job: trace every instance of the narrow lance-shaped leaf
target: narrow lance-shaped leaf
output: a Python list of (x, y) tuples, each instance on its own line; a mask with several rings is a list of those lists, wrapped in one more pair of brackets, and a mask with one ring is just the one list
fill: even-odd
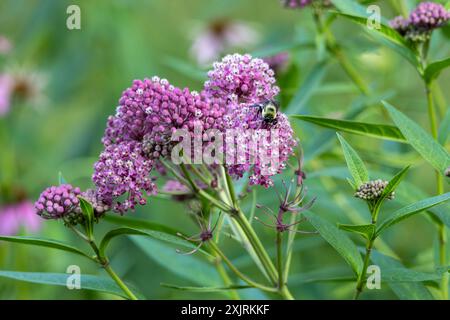
[(345, 159), (349, 170), (354, 180), (356, 187), (358, 187), (369, 180), (368, 172), (363, 162), (357, 153), (346, 141), (341, 135), (337, 133), (338, 138), (341, 144)]
[[(68, 287), (67, 286), (69, 278), (73, 274), (57, 273), (24, 272), (0, 270), (0, 277), (34, 283), (52, 285)], [(101, 292), (107, 293), (122, 297), (127, 298), (126, 294), (122, 290), (113, 280), (98, 276), (92, 275), (80, 274), (80, 285), (81, 289), (91, 290)], [(133, 292), (140, 298), (145, 298), (133, 288)], [(127, 284), (131, 288), (133, 287)]]
[(450, 192), (441, 195), (425, 199), (415, 203), (411, 204), (396, 211), (386, 220), (379, 226), (377, 232), (377, 236), (383, 232), (384, 230), (401, 221), (430, 208), (443, 203), (450, 199)]
[(373, 211), (377, 213), (381, 207), (386, 198), (393, 192), (394, 192), (402, 180), (405, 176), (410, 167), (411, 166), (408, 166), (404, 168), (393, 177), (389, 182), (384, 189), (382, 193), (375, 203)]
[(89, 239), (92, 239), (94, 234), (94, 210), (91, 204), (85, 199), (79, 196), (80, 206), (81, 209), (84, 217), (85, 223), (85, 228)]
[[(194, 249), (197, 245), (178, 236), (163, 232), (154, 230), (141, 230), (130, 228), (119, 228), (110, 231), (105, 235), (100, 244), (99, 248), (101, 253), (105, 253), (110, 241), (116, 237), (124, 235), (138, 235), (145, 236), (164, 241), (185, 248)], [(203, 250), (199, 249), (203, 254), (210, 255), (210, 254)]]
[(73, 246), (56, 240), (40, 238), (35, 237), (17, 236), (0, 236), (0, 241), (4, 241), (29, 245), (38, 246), (56, 249), (77, 254), (91, 259), (93, 258), (79, 249)]
[(450, 156), (448, 152), (423, 129), (416, 123), (410, 119), (391, 105), (386, 102), (382, 102), (396, 125), (400, 130), (413, 148), (441, 174), (444, 174), (445, 170), (450, 166)]
[(443, 146), (445, 145), (447, 141), (450, 134), (450, 105), (447, 109), (447, 111), (440, 125), (438, 135), (438, 142)]
[(328, 60), (320, 62), (316, 64), (307, 76), (301, 85), (299, 90), (294, 96), (291, 100), (289, 104), (286, 108), (285, 113), (301, 112), (306, 106), (306, 104), (316, 89), (320, 84), (322, 80), (325, 75), (328, 64)]
[(355, 273), (355, 274), (359, 275), (363, 267), (363, 262), (360, 254), (357, 248), (351, 240), (341, 231), (335, 226), (329, 222), (321, 218), (315, 214), (311, 212), (305, 212), (304, 215), (308, 220), (326, 241), (338, 252), (351, 267)]
[(382, 23), (380, 24), (380, 28), (369, 28), (367, 24), (368, 19), (365, 15), (364, 17), (342, 13), (338, 13), (339, 15), (360, 25), (363, 26), (364, 30), (367, 32), (377, 40), (383, 44), (391, 48), (401, 55), (411, 63), (419, 72), (423, 72), (420, 64), (419, 55), (416, 49), (411, 45), (396, 31), (390, 27)]
[(161, 283), (160, 285), (163, 287), (174, 289), (182, 291), (199, 292), (203, 293), (218, 292), (228, 291), (232, 290), (249, 289), (253, 288), (253, 287), (245, 285), (236, 285), (225, 287), (202, 287), (184, 286), (172, 285), (174, 284)]
[(448, 58), (443, 60), (435, 62), (429, 65), (428, 66), (425, 71), (424, 74), (425, 81), (429, 83), (438, 77), (441, 72), (446, 68), (450, 66), (450, 58)]
[(371, 224), (361, 225), (356, 225), (338, 224), (338, 228), (342, 230), (354, 233), (361, 235), (365, 238), (370, 240), (371, 239), (372, 239), (375, 233), (375, 225)]
[(359, 122), (356, 121), (335, 119), (318, 117), (314, 116), (296, 115), (292, 115), (291, 118), (297, 119), (309, 122), (324, 127), (340, 131), (366, 136), (382, 139), (395, 141), (405, 143), (407, 142), (403, 135), (397, 127), (389, 125)]

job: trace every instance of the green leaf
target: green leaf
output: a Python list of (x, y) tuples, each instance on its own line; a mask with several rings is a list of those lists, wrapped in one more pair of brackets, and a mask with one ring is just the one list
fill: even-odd
[(364, 6), (356, 1), (352, 0), (330, 0), (333, 4), (340, 12), (356, 16), (368, 17), (367, 11), (367, 7)]
[(377, 236), (386, 229), (399, 222), (421, 212), (435, 206), (445, 202), (450, 199), (450, 192), (441, 195), (425, 199), (409, 205), (398, 210), (393, 213), (390, 218), (386, 219), (378, 228), (377, 232)]
[(363, 26), (365, 31), (374, 38), (383, 44), (391, 48), (408, 60), (420, 73), (422, 71), (418, 53), (414, 46), (406, 41), (399, 33), (390, 27), (384, 24), (381, 24), (379, 29), (372, 28), (372, 29), (367, 28), (367, 18), (365, 15), (364, 17), (360, 16), (342, 13), (338, 13), (338, 15), (343, 17), (360, 25)]
[(375, 225), (371, 224), (361, 225), (338, 224), (338, 228), (342, 230), (350, 232), (359, 234), (369, 240), (372, 239), (375, 233), (375, 229), (376, 229)]
[(450, 166), (450, 154), (437, 142), (423, 129), (417, 124), (402, 113), (386, 102), (383, 102), (384, 105), (394, 122), (414, 149), (437, 170), (443, 175), (445, 170)]
[(92, 206), (87, 200), (80, 196), (78, 196), (78, 197), (80, 201), (80, 207), (82, 212), (85, 219), (85, 227), (87, 235), (89, 239), (92, 239), (94, 234), (94, 221), (95, 217), (94, 214), (94, 210)]
[(438, 77), (441, 72), (446, 68), (450, 66), (450, 57), (446, 59), (442, 60), (432, 63), (428, 65), (424, 73), (424, 77), (426, 82), (429, 83), (431, 82)]
[[(109, 231), (104, 237), (101, 242), (99, 247), (100, 251), (104, 254), (111, 240), (116, 237), (124, 235), (138, 235), (145, 236), (160, 240), (185, 248), (193, 249), (197, 247), (197, 244), (184, 239), (179, 236), (157, 230), (141, 230), (130, 228), (125, 227)], [(202, 249), (199, 249), (199, 251), (206, 255), (210, 256), (210, 254)]]
[(386, 198), (393, 192), (394, 192), (402, 180), (404, 178), (410, 167), (411, 166), (406, 166), (392, 178), (384, 189), (382, 193), (375, 203), (373, 211), (374, 212), (378, 213), (378, 212)]
[(344, 259), (351, 267), (357, 276), (361, 271), (363, 266), (363, 262), (360, 254), (357, 248), (351, 240), (342, 232), (335, 226), (329, 222), (321, 218), (315, 214), (311, 212), (304, 212), (303, 214), (319, 233)]
[(202, 293), (219, 292), (234, 290), (245, 289), (252, 289), (253, 287), (245, 285), (236, 285), (224, 287), (200, 287), (184, 286), (172, 285), (174, 284), (161, 283), (160, 285), (164, 287), (183, 291), (198, 292)]
[(354, 180), (356, 187), (358, 187), (369, 180), (368, 172), (363, 162), (357, 153), (345, 140), (338, 132), (337, 134), (338, 138), (341, 144), (345, 159), (349, 170)]
[(169, 67), (183, 75), (191, 79), (202, 82), (206, 80), (207, 76), (207, 75), (206, 71), (204, 71), (195, 66), (185, 62), (185, 61), (177, 58), (171, 57), (165, 57), (164, 61), (163, 61), (165, 65)]
[(272, 56), (283, 52), (290, 51), (295, 49), (310, 48), (314, 48), (314, 43), (312, 42), (294, 42), (288, 41), (290, 42), (284, 43), (272, 44), (269, 46), (262, 48), (256, 50), (251, 53), (252, 56), (262, 58)]
[(210, 264), (194, 255), (182, 255), (178, 253), (171, 247), (166, 244), (152, 238), (136, 236), (130, 236), (130, 238), (143, 252), (146, 256), (158, 264), (163, 268), (175, 274), (181, 278), (191, 281), (191, 282), (201, 286), (222, 286), (223, 282), (219, 277), (214, 267)]
[(0, 236), (0, 241), (4, 241), (29, 245), (45, 247), (61, 250), (68, 252), (74, 253), (88, 258), (92, 260), (92, 257), (75, 247), (56, 240), (40, 238), (33, 237), (19, 236)]
[(66, 184), (67, 184), (67, 182), (65, 178), (64, 178), (62, 173), (61, 170), (58, 174), (58, 181), (59, 185)]
[(328, 60), (319, 62), (315, 65), (306, 77), (297, 93), (294, 96), (285, 110), (285, 113), (301, 112), (305, 108), (307, 103), (321, 82), (326, 73), (326, 71), (328, 64)]
[(448, 106), (447, 111), (442, 121), (441, 122), (439, 129), (438, 138), (438, 142), (443, 146), (445, 145), (447, 141), (450, 134), (450, 106), (449, 108)]
[[(389, 282), (388, 285), (392, 290), (400, 299), (405, 300), (433, 300), (433, 297), (425, 286), (420, 282)], [(384, 255), (375, 250), (372, 251), (371, 259), (375, 264), (379, 266), (382, 272), (381, 276), (383, 280), (383, 270), (390, 270), (398, 268), (406, 269), (399, 261), (393, 258)]]
[(442, 279), (442, 275), (447, 271), (443, 268), (433, 273), (422, 272), (400, 267), (395, 267), (382, 270), (382, 280), (386, 282), (417, 282), (432, 281), (436, 281)]
[[(56, 273), (23, 272), (0, 270), (0, 277), (2, 277), (16, 280), (34, 283), (52, 285), (67, 287), (67, 281), (72, 274)], [(92, 275), (80, 274), (80, 283), (81, 289), (91, 290), (101, 292), (107, 293), (122, 297), (127, 298), (126, 294), (122, 290), (113, 280), (98, 276)], [(143, 298), (142, 294), (138, 294), (138, 297)], [(136, 293), (136, 289), (132, 291)]]
[(399, 142), (406, 143), (406, 140), (403, 135), (397, 127), (388, 125), (369, 123), (360, 122), (348, 120), (342, 120), (312, 116), (300, 115), (292, 115), (291, 118), (297, 119), (305, 121), (316, 124), (320, 126), (337, 130), (350, 133), (382, 139), (395, 141)]

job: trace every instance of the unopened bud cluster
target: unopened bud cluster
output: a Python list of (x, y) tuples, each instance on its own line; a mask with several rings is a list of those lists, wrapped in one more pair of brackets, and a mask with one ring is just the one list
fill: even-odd
[[(370, 181), (361, 185), (358, 189), (355, 194), (355, 197), (368, 201), (372, 201), (378, 199), (382, 194), (384, 190), (388, 184), (388, 181), (384, 181), (384, 180), (379, 179), (377, 180)], [(390, 200), (394, 199), (395, 194), (396, 193), (392, 192), (386, 198)]]

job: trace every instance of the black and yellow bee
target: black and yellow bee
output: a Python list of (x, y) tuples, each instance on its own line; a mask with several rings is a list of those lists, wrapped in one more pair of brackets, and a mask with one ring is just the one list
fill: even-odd
[(258, 108), (262, 118), (264, 122), (268, 124), (272, 124), (272, 125), (277, 123), (277, 113), (279, 109), (279, 106), (277, 102), (272, 100), (266, 100), (266, 101), (252, 105), (252, 107), (254, 107)]

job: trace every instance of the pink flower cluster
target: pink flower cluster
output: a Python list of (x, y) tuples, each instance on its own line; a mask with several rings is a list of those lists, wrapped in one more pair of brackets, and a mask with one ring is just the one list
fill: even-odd
[(391, 27), (398, 31), (401, 35), (413, 41), (424, 41), (428, 39), (432, 31), (445, 25), (450, 19), (450, 13), (442, 4), (431, 2), (422, 2), (413, 10), (408, 18), (406, 18), (399, 16), (390, 21)]
[(33, 203), (27, 200), (23, 200), (16, 203), (10, 204), (5, 205), (0, 207), (0, 235), (16, 235), (23, 226), (27, 232), (35, 232), (39, 230), (40, 226), (40, 220), (35, 214)]
[[(99, 211), (111, 209), (120, 213), (135, 209), (136, 205), (146, 205), (146, 195), (156, 194), (156, 187), (150, 175), (154, 167), (158, 171), (160, 160), (170, 156), (172, 148), (178, 142), (170, 141), (175, 130), (184, 129), (194, 138), (194, 127), (202, 130), (215, 129), (221, 132), (227, 129), (276, 129), (280, 132), (276, 140), (263, 141), (269, 146), (278, 143), (279, 159), (280, 165), (266, 173), (263, 163), (249, 163), (228, 166), (229, 173), (236, 177), (241, 177), (245, 171), (251, 171), (250, 183), (269, 187), (272, 183), (270, 177), (282, 171), (295, 143), (293, 133), (286, 116), (279, 112), (276, 123), (266, 123), (262, 118), (260, 110), (249, 106), (255, 103), (260, 103), (274, 98), (280, 90), (275, 84), (274, 71), (261, 59), (253, 58), (249, 55), (234, 54), (224, 57), (221, 62), (214, 63), (214, 68), (209, 73), (202, 92), (191, 91), (187, 88), (181, 89), (173, 86), (166, 80), (158, 77), (134, 81), (132, 86), (123, 92), (114, 116), (108, 118), (106, 130), (102, 141), (105, 148), (95, 165), (92, 179), (96, 188), (89, 191), (88, 198)], [(78, 208), (67, 206), (58, 198), (54, 199), (56, 190), (51, 189), (45, 191), (36, 204), (37, 212), (47, 218), (58, 218)]]
[(330, 0), (281, 0), (282, 4), (287, 8), (295, 9), (302, 8), (303, 8), (316, 2), (317, 3), (323, 6), (331, 6), (331, 4), (332, 4)]
[(257, 58), (253, 58), (248, 54), (243, 55), (237, 54), (225, 56), (221, 62), (215, 62), (212, 70), (208, 72), (208, 76), (209, 80), (205, 82), (204, 86), (207, 94), (213, 96), (235, 103), (255, 103), (271, 99), (279, 93), (279, 89), (275, 84), (274, 71), (270, 69), (268, 64), (261, 59)]
[(74, 188), (69, 184), (61, 184), (63, 185), (49, 187), (42, 192), (35, 204), (35, 208), (38, 215), (46, 219), (56, 219), (74, 217), (79, 217), (81, 212), (78, 196), (82, 194), (78, 187)]
[[(247, 106), (241, 105), (233, 110), (231, 114), (227, 116), (228, 119), (227, 124), (228, 128), (235, 129), (239, 134), (235, 137), (235, 141), (225, 141), (238, 148), (236, 154), (238, 164), (228, 164), (228, 171), (234, 178), (241, 178), (245, 172), (250, 172), (249, 185), (261, 185), (267, 188), (273, 185), (273, 181), (271, 177), (282, 172), (285, 168), (289, 156), (294, 152), (294, 147), (298, 144), (294, 138), (294, 133), (289, 123), (287, 116), (278, 112), (276, 123), (267, 123), (262, 118), (259, 109), (252, 106)], [(238, 147), (245, 145), (242, 149)], [(259, 152), (254, 152), (258, 148)], [(251, 157), (256, 157), (253, 161)]]

